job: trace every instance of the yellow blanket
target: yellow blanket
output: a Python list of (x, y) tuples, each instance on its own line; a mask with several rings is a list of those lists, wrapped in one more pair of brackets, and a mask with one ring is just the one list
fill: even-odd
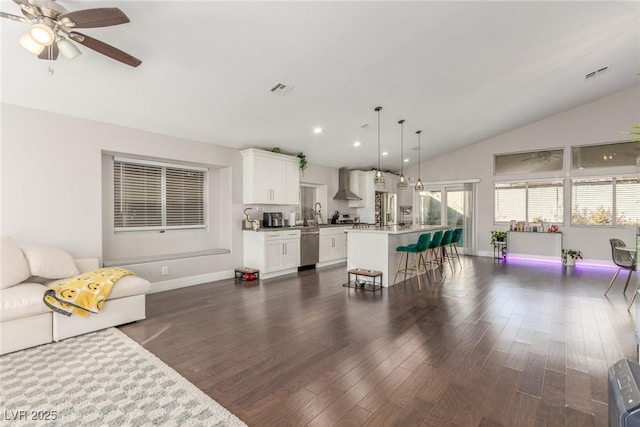
[(46, 305), (53, 310), (64, 315), (69, 316), (73, 314), (77, 314), (83, 317), (88, 317), (90, 313), (99, 313), (102, 309), (105, 301), (108, 297), (114, 284), (121, 278), (127, 275), (134, 275), (132, 271), (122, 268), (113, 267), (115, 268), (102, 268), (88, 272), (72, 278), (64, 282), (52, 285), (45, 293), (43, 300)]

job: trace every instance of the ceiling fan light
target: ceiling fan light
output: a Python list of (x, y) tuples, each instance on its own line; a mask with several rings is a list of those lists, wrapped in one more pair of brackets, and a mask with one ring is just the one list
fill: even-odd
[(48, 46), (52, 44), (55, 40), (55, 36), (54, 32), (52, 28), (42, 23), (35, 23), (31, 28), (29, 32), (34, 41), (44, 46)]
[(19, 40), (19, 44), (28, 51), (34, 55), (38, 55), (44, 50), (44, 46), (38, 43), (31, 37), (30, 33), (25, 33)]
[(68, 40), (64, 38), (60, 38), (57, 42), (57, 45), (61, 54), (66, 60), (71, 60), (83, 54), (82, 53), (75, 44), (72, 43)]

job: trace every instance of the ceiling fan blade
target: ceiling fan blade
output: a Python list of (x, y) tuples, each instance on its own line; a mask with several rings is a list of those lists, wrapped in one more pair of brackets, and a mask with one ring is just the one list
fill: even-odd
[(68, 33), (69, 38), (97, 52), (128, 65), (135, 67), (139, 66), (142, 62), (142, 61), (110, 45), (98, 40), (84, 34), (73, 31)]
[(47, 60), (56, 60), (58, 56), (59, 52), (59, 49), (56, 43), (54, 43), (49, 46), (45, 46), (44, 50), (38, 55), (39, 60), (40, 59)]
[(129, 18), (118, 8), (96, 8), (69, 12), (61, 14), (57, 18), (58, 21), (67, 27), (74, 28), (91, 28), (104, 27), (122, 24), (130, 22)]
[(6, 13), (0, 11), (0, 17), (7, 18), (15, 21), (27, 23), (30, 23), (31, 21), (23, 17)]

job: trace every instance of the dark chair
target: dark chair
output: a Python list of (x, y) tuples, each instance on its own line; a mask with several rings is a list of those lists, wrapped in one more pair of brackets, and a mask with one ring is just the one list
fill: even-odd
[[(621, 239), (610, 239), (613, 262), (619, 267), (615, 274), (611, 280), (607, 289), (604, 293), (605, 297), (611, 288), (619, 273), (623, 268), (630, 270), (624, 287), (623, 294), (627, 290), (632, 273), (636, 266), (635, 256), (631, 253), (627, 251), (619, 250), (620, 247), (626, 247), (626, 244)], [(635, 292), (631, 300), (630, 307), (635, 297)]]

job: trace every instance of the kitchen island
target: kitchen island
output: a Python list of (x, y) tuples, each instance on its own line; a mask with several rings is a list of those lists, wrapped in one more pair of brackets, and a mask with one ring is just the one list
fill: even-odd
[[(400, 257), (400, 253), (395, 251), (397, 246), (402, 246), (417, 242), (420, 235), (424, 233), (433, 233), (438, 230), (445, 230), (443, 226), (414, 226), (410, 228), (405, 228), (397, 226), (390, 226), (386, 227), (346, 229), (348, 234), (347, 253), (347, 270), (358, 268), (382, 271), (382, 287), (394, 286), (393, 280)], [(399, 275), (403, 281), (405, 277)]]

